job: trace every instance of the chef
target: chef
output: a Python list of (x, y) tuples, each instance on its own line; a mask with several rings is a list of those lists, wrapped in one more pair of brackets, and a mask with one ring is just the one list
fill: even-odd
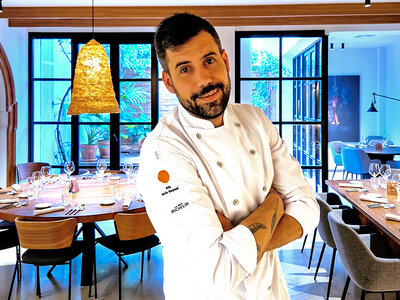
[(290, 299), (277, 253), (275, 249), (303, 236), (315, 228), (319, 220), (319, 209), (310, 187), (304, 179), (300, 165), (291, 155), (273, 125), (261, 110), (253, 106), (230, 103), (229, 61), (215, 30), (206, 20), (188, 13), (174, 15), (163, 20), (155, 32), (155, 45), (158, 58), (163, 68), (162, 79), (167, 89), (178, 97), (179, 105), (160, 120), (157, 126), (147, 137), (141, 150), (138, 185), (145, 202), (146, 209), (163, 245), (164, 269), (164, 292), (166, 299), (230, 299), (272, 299), (281, 300)]

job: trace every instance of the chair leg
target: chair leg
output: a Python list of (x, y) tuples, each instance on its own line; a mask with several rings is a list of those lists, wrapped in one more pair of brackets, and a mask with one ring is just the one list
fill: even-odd
[(47, 275), (48, 277), (52, 272), (56, 266), (57, 265), (54, 265), (48, 270)]
[(17, 269), (17, 275), (18, 281), (21, 281), (22, 271), (21, 261), (20, 256), (21, 258), (20, 251), (20, 247), (18, 244), (16, 247), (16, 257), (18, 266)]
[(308, 267), (309, 270), (310, 268), (313, 255), (314, 248), (316, 237), (317, 231), (317, 227), (314, 231), (312, 243), (309, 262)]
[(366, 292), (363, 288), (362, 290), (361, 295), (361, 300), (365, 300)]
[(349, 173), (350, 172), (347, 172), (345, 178), (346, 181)]
[(149, 261), (151, 256), (151, 248), (147, 250), (147, 260)]
[(382, 299), (383, 300), (385, 300), (384, 292), (381, 293)]
[[(95, 246), (97, 245), (94, 245), (93, 250), (93, 270), (94, 282), (95, 298), (97, 298), (97, 275), (96, 258), (96, 253)], [(89, 297), (92, 297), (92, 284), (90, 284), (89, 289)]]
[(345, 299), (347, 292), (350, 281), (350, 277), (348, 275), (346, 281), (342, 294), (341, 299), (341, 300), (345, 300)]
[(322, 249), (321, 248), (321, 253), (319, 258), (317, 266), (314, 277), (314, 279), (315, 281), (318, 273), (318, 272), (323, 256), (326, 246), (326, 245), (324, 242)]
[(330, 269), (330, 273), (329, 277), (327, 293), (327, 297), (326, 299), (328, 300), (329, 298), (330, 291), (331, 287), (333, 274), (334, 268), (335, 258), (337, 249), (333, 249), (332, 258)]
[(334, 176), (338, 165), (336, 163), (332, 177), (332, 181), (334, 178)]
[[(95, 228), (95, 230), (101, 235), (99, 236), (105, 237), (106, 235), (100, 227), (95, 223), (94, 222)], [(128, 267), (128, 263), (127, 262), (118, 252), (114, 251), (115, 253), (121, 260), (125, 266), (126, 267)]]
[(144, 259), (144, 251), (142, 251), (141, 266), (141, 274), (140, 281), (142, 282), (143, 277), (143, 273)]
[(18, 267), (19, 263), (18, 261), (17, 261), (14, 268), (12, 279), (10, 286), (8, 297), (7, 299), (10, 300), (11, 298), (13, 287), (15, 279), (16, 274), (18, 271), (19, 265)]
[(41, 297), (40, 283), (39, 270), (39, 266), (36, 266), (36, 294), (40, 299)]
[(118, 254), (119, 260), (118, 259), (119, 263), (118, 269), (119, 273), (119, 300), (121, 300), (121, 261), (120, 254)]
[(71, 270), (72, 272), (71, 267), (71, 261), (70, 259), (68, 266), (69, 264), (69, 274), (68, 289), (68, 300), (71, 300), (71, 272), (72, 274)]
[(302, 247), (301, 252), (302, 253), (303, 253), (305, 245), (308, 235), (309, 234), (305, 235)]

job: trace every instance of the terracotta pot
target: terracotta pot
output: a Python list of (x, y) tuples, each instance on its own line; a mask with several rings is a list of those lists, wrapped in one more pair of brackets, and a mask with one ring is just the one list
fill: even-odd
[(97, 145), (89, 145), (81, 144), (80, 147), (81, 157), (81, 161), (89, 162), (98, 160), (97, 159), (96, 156), (97, 149)]
[(100, 154), (100, 158), (110, 158), (110, 141), (108, 140), (99, 140), (101, 141), (97, 141), (97, 143), (99, 150)]

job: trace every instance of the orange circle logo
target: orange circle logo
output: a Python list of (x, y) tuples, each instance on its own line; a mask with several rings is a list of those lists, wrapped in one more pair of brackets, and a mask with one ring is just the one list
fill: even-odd
[(170, 177), (168, 172), (165, 170), (163, 170), (158, 173), (158, 180), (163, 183), (167, 183), (168, 182)]

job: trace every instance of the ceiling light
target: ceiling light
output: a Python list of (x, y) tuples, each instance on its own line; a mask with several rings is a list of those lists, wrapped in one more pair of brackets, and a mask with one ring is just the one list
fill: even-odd
[(365, 0), (365, 7), (370, 7), (371, 5), (371, 1), (369, 0)]
[(367, 112), (378, 112), (376, 108), (375, 109), (376, 101), (376, 96), (397, 101), (400, 101), (400, 99), (395, 98), (383, 95), (377, 94), (374, 92), (373, 93), (373, 99), (371, 103), (371, 107), (369, 108)]
[(92, 38), (79, 52), (76, 64), (70, 105), (67, 113), (70, 115), (78, 115), (84, 113), (96, 114), (101, 113), (119, 113), (120, 111), (113, 87), (110, 69), (106, 52), (102, 45), (94, 40), (94, 0), (92, 0)]

